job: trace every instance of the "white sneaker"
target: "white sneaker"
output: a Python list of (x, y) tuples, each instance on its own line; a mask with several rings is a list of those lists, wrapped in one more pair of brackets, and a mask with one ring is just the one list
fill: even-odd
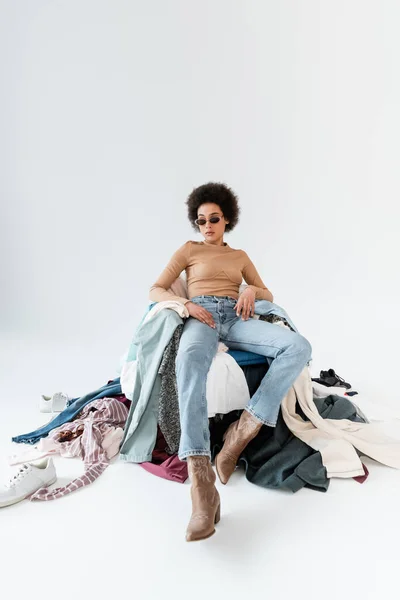
[(31, 495), (42, 487), (47, 487), (56, 481), (57, 477), (52, 458), (46, 458), (31, 464), (27, 463), (23, 464), (18, 471), (2, 489), (0, 487), (0, 508), (5, 507), (20, 502)]
[(70, 399), (68, 395), (62, 392), (58, 392), (50, 396), (42, 395), (40, 401), (40, 412), (45, 413), (58, 412), (62, 412), (66, 407), (67, 403)]

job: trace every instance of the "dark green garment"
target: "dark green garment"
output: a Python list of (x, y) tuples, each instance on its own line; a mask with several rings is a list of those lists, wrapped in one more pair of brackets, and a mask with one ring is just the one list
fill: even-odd
[[(244, 466), (247, 480), (261, 487), (279, 489), (287, 489), (295, 492), (302, 488), (306, 487), (320, 491), (327, 491), (329, 484), (325, 468), (322, 463), (320, 452), (313, 449), (291, 433), (287, 427), (280, 410), (277, 423), (275, 428), (263, 425), (257, 437), (249, 443), (243, 452), (238, 462), (238, 466)], [(352, 402), (343, 397), (331, 395), (326, 398), (313, 398), (317, 408), (323, 418), (338, 419), (348, 419), (352, 421), (361, 421)], [(210, 420), (210, 425), (212, 461), (223, 446), (222, 437), (229, 424), (237, 419), (242, 411), (234, 411), (222, 417), (217, 416)], [(303, 419), (308, 420), (297, 404), (296, 411)]]

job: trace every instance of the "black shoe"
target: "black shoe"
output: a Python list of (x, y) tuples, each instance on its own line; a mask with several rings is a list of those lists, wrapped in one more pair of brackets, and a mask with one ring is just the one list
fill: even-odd
[(343, 387), (347, 389), (351, 389), (351, 384), (347, 382), (341, 377), (335, 373), (334, 369), (330, 369), (327, 371), (320, 371), (320, 378), (313, 378), (312, 380), (322, 384), (328, 387)]

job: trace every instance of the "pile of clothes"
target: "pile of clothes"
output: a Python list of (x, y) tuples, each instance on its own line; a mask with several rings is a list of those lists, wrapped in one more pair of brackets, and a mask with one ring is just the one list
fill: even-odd
[[(187, 466), (177, 455), (180, 436), (179, 408), (175, 372), (175, 360), (187, 311), (184, 305), (173, 302), (160, 302), (150, 306), (139, 325), (122, 365), (120, 376), (84, 396), (67, 400), (64, 410), (46, 425), (32, 432), (14, 437), (13, 442), (31, 445), (29, 450), (10, 458), (10, 463), (22, 465), (12, 484), (0, 496), (0, 507), (18, 501), (18, 481), (36, 482), (22, 487), (21, 499), (29, 496), (32, 500), (50, 500), (59, 498), (91, 483), (106, 469), (112, 459), (118, 456), (121, 461), (137, 463), (151, 473), (170, 480), (183, 483), (188, 477)], [(388, 466), (400, 468), (400, 441), (386, 437), (379, 423), (370, 423), (352, 398), (358, 393), (332, 369), (322, 371), (319, 378), (312, 379), (307, 365), (283, 400), (276, 427), (263, 426), (255, 439), (250, 442), (241, 455), (238, 465), (243, 467), (248, 481), (266, 488), (288, 489), (295, 492), (304, 487), (326, 492), (332, 477), (350, 477), (359, 482), (364, 482), (369, 472), (361, 460), (361, 456), (368, 456)], [(248, 400), (255, 392), (273, 360), (253, 354), (230, 351), (224, 344), (220, 344), (207, 379), (207, 394), (212, 460), (220, 450), (224, 433), (230, 424), (239, 417)], [(67, 457), (81, 457), (86, 470), (82, 476), (62, 487), (49, 490), (48, 486), (56, 480), (50, 457), (56, 454)], [(263, 301), (257, 317), (297, 331), (287, 313), (275, 303)]]

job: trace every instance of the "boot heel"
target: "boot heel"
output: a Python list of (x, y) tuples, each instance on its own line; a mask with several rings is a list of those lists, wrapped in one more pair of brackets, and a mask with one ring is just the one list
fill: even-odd
[(220, 520), (220, 514), (221, 504), (219, 504), (216, 512), (215, 517), (214, 523), (217, 524)]

